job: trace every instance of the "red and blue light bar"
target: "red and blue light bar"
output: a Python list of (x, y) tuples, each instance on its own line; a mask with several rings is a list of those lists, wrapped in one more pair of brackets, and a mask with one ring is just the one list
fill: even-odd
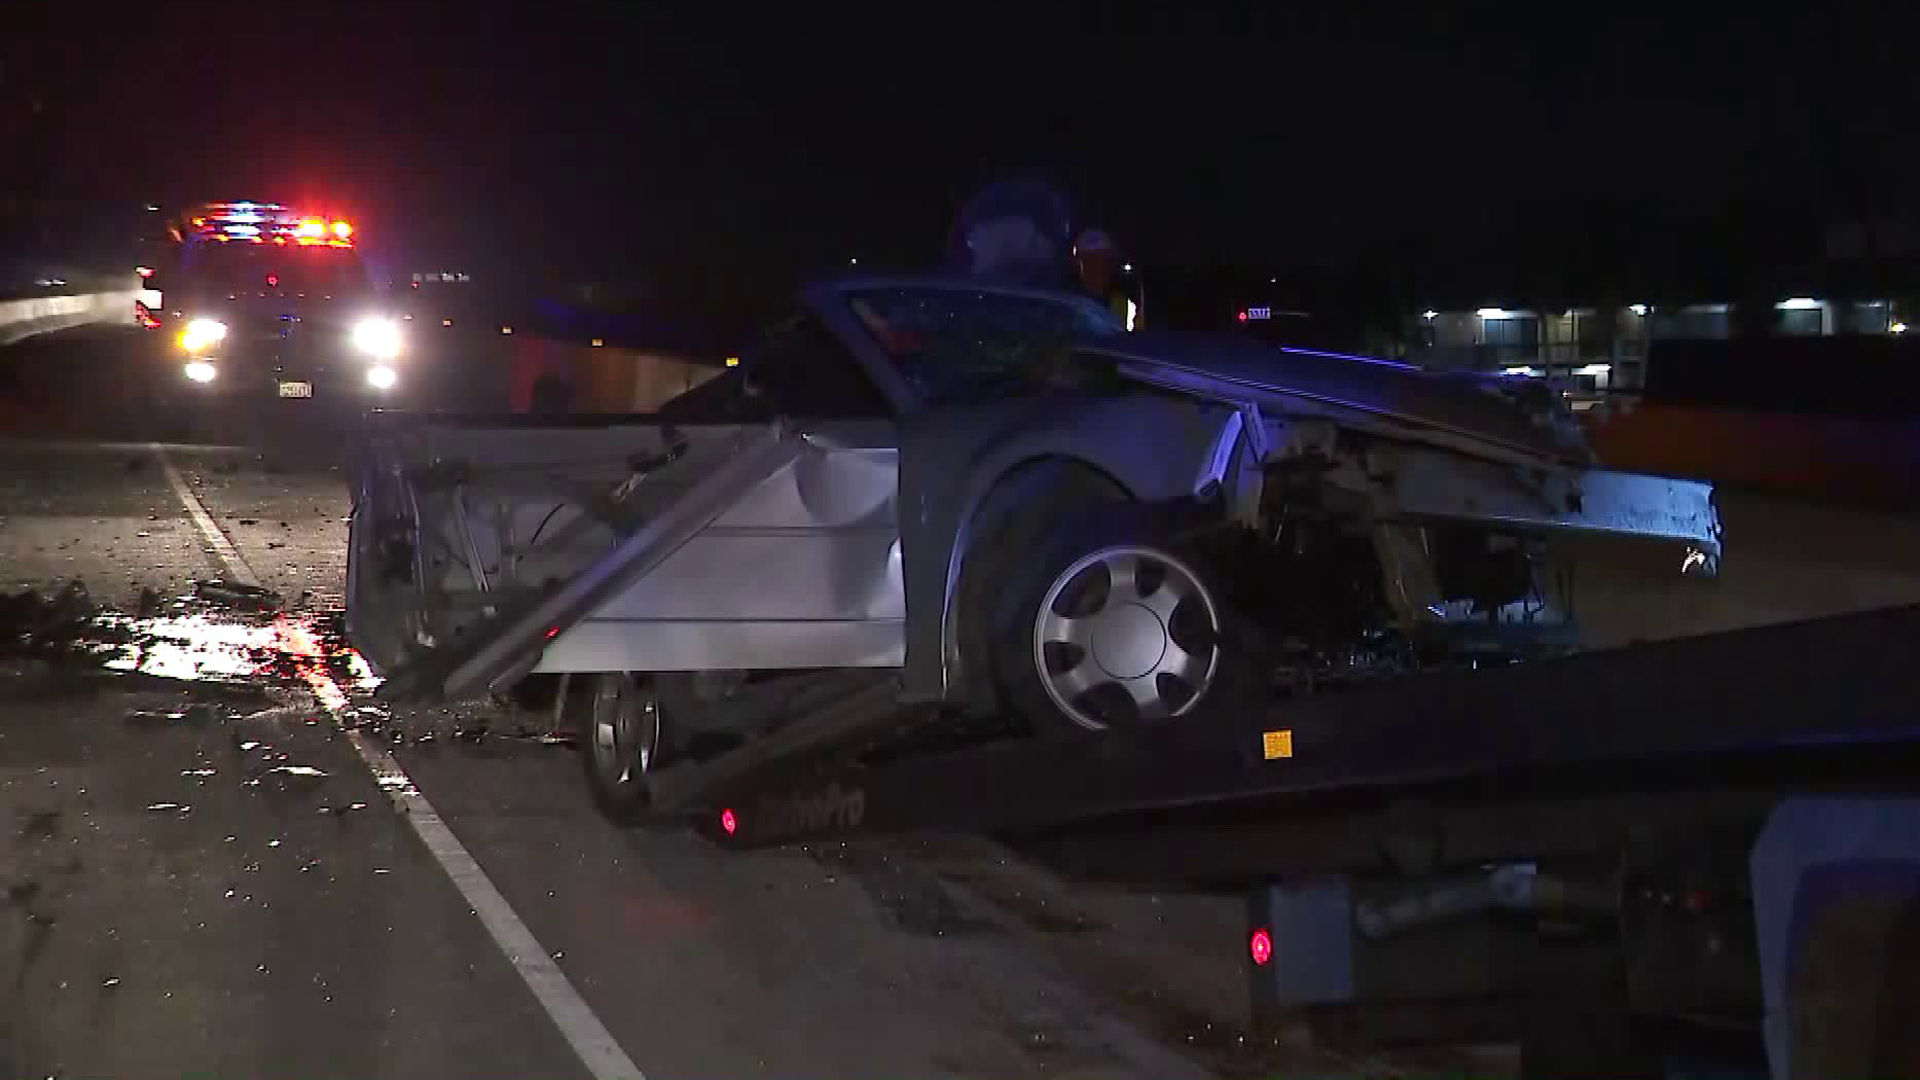
[(207, 203), (191, 213), (181, 236), (223, 242), (241, 241), (256, 243), (294, 244), (302, 246), (353, 247), (354, 226), (348, 220), (299, 212), (281, 204), (247, 202)]

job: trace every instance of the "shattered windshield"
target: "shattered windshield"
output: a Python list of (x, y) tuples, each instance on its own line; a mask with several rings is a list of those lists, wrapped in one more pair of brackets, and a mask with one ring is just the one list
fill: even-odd
[(1077, 338), (1126, 332), (1124, 326), (1100, 305), (1073, 297), (929, 287), (894, 287), (863, 290), (849, 294), (849, 305), (914, 392), (930, 403), (1033, 381), (1068, 354)]

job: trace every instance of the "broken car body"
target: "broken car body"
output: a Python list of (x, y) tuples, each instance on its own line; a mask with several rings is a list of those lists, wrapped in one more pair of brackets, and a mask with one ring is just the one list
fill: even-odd
[[(1675, 576), (1711, 576), (1720, 557), (1720, 530), (1709, 484), (1598, 469), (1558, 392), (1534, 381), (1434, 373), (1391, 362), (1270, 346), (1224, 334), (1126, 333), (1102, 308), (1073, 296), (942, 278), (850, 278), (807, 288), (796, 317), (742, 364), (651, 416), (548, 419), (381, 415), (358, 478), (349, 561), (349, 633), (394, 697), (467, 697), (504, 691), (530, 673), (670, 673), (688, 687), (748, 681), (758, 673), (858, 669), (897, 673), (900, 700), (987, 711), (1022, 702), (1097, 731), (1109, 722), (1074, 695), (1112, 684), (1126, 691), (1140, 720), (1194, 713), (1226, 668), (1228, 623), (1257, 625), (1262, 688), (1279, 673), (1364, 677), (1489, 653), (1510, 659), (1579, 645), (1565, 592), (1566, 551), (1619, 545), (1649, 552)], [(1096, 571), (1095, 598), (1069, 612), (1070, 577)], [(1182, 642), (1175, 615), (1198, 610), (1197, 636)]]

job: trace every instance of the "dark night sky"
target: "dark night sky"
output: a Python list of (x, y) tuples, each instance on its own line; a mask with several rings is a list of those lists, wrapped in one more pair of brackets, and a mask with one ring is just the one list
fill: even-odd
[(25, 80), (54, 103), (55, 134), (41, 178), (66, 193), (129, 199), (261, 194), (344, 206), (417, 256), (542, 271), (634, 276), (695, 293), (845, 263), (916, 265), (934, 258), (960, 193), (1006, 167), (1047, 168), (1116, 229), (1146, 263), (1229, 261), (1300, 268), (1360, 259), (1419, 259), (1490, 228), (1580, 237), (1699, 216), (1876, 210), (1914, 198), (1916, 128), (1903, 37), (1835, 18), (1793, 26), (1763, 15), (1694, 27), (1606, 8), (1505, 22), (1493, 12), (1411, 23), (1385, 9), (1336, 24), (1197, 4), (1049, 6), (874, 5), (824, 17), (828, 5), (703, 5), (705, 12), (550, 3), (510, 17), (495, 5), (172, 5), (145, 30), (90, 44), (95, 28), (13, 36), (10, 95)]

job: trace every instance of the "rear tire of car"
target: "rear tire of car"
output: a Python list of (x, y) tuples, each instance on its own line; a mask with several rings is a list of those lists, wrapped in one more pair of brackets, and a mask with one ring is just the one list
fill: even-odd
[(1053, 526), (1025, 550), (1003, 552), (996, 561), (1003, 570), (1000, 608), (993, 619), (989, 645), (995, 681), (1004, 700), (1040, 733), (1086, 737), (1117, 732), (1242, 722), (1259, 684), (1258, 654), (1247, 625), (1227, 602), (1218, 571), (1204, 551), (1177, 536), (1177, 516), (1168, 510), (1129, 503), (1098, 503), (1050, 509), (1044, 516)]
[(620, 825), (645, 824), (652, 808), (648, 780), (658, 765), (662, 739), (662, 711), (657, 697), (646, 683), (630, 674), (625, 672), (574, 676), (568, 682), (562, 710), (573, 718), (577, 743), (594, 805), (606, 818)]

